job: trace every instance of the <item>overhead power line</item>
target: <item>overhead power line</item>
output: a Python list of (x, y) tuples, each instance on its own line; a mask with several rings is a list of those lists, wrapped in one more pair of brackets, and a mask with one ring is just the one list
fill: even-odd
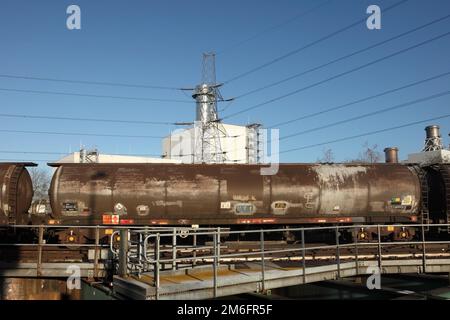
[(418, 31), (432, 25), (447, 19), (450, 18), (450, 14), (434, 20), (430, 22), (397, 35), (395, 36), (377, 43), (338, 58), (296, 74), (267, 85), (257, 88), (237, 96), (233, 99), (239, 99), (283, 83), (297, 78), (307, 74), (321, 69), (354, 56), (361, 53), (368, 51), (392, 41), (398, 39), (407, 35)]
[(0, 74), (0, 78), (19, 79), (30, 80), (43, 81), (54, 82), (71, 83), (84, 84), (105, 86), (126, 87), (141, 88), (150, 89), (173, 90), (181, 90), (181, 87), (176, 87), (158, 86), (142, 84), (119, 83), (115, 82), (88, 81), (86, 80), (61, 79), (57, 78), (46, 77), (26, 76), (22, 75)]
[(395, 105), (393, 106), (367, 113), (357, 116), (342, 120), (322, 126), (316, 127), (311, 129), (305, 130), (280, 137), (280, 141), (304, 134), (321, 130), (336, 126), (342, 124), (358, 120), (383, 113), (398, 109), (403, 108), (420, 103), (434, 99), (445, 96), (450, 94), (450, 90), (432, 95), (404, 103)]
[(53, 152), (29, 151), (18, 151), (4, 150), (0, 150), (0, 153), (11, 154), (33, 154), (52, 155), (65, 155), (70, 153), (68, 152)]
[(0, 129), (0, 132), (10, 133), (14, 133), (37, 134), (55, 135), (72, 136), (87, 136), (108, 137), (131, 138), (143, 138), (156, 139), (160, 139), (165, 138), (161, 136), (141, 135), (131, 135), (109, 134), (90, 133), (80, 132), (75, 133), (65, 132), (60, 132), (40, 131), (36, 131), (16, 130)]
[(124, 100), (147, 101), (163, 102), (180, 103), (192, 103), (192, 101), (187, 100), (165, 99), (142, 97), (119, 96), (105, 95), (88, 94), (82, 93), (60, 92), (54, 91), (27, 90), (20, 89), (6, 88), (0, 88), (0, 91), (12, 92), (21, 93), (44, 94), (52, 95), (73, 96), (81, 97), (100, 98), (117, 99)]
[(280, 122), (270, 126), (269, 128), (276, 128), (302, 120), (324, 114), (333, 111), (339, 110), (359, 103), (368, 101), (372, 99), (376, 98), (392, 93), (408, 88), (434, 80), (443, 77), (450, 75), (450, 71), (428, 78), (418, 81), (399, 87), (392, 89), (373, 95), (340, 105), (329, 108), (316, 112), (292, 119), (286, 121)]
[(188, 125), (193, 124), (190, 122), (161, 122), (155, 121), (133, 120), (106, 119), (96, 118), (89, 118), (71, 117), (47, 116), (36, 115), (16, 114), (12, 114), (0, 113), (0, 117), (11, 118), (39, 119), (55, 120), (59, 120), (90, 122), (95, 122), (118, 123), (136, 124), (157, 125)]
[[(275, 63), (285, 59), (304, 50), (335, 36), (365, 22), (367, 18), (365, 17), (362, 19), (360, 19), (353, 23), (345, 27), (331, 33), (321, 38), (301, 47), (291, 51), (283, 55), (269, 61), (259, 66), (237, 75), (235, 77), (231, 78), (223, 83), (224, 85), (242, 78), (246, 76), (269, 66)], [(382, 9), (382, 12), (385, 13), (390, 10), (400, 5), (405, 3), (410, 0), (402, 0), (397, 2), (392, 5)]]
[(260, 37), (261, 36), (265, 34), (269, 33), (290, 23), (315, 11), (323, 7), (333, 1), (334, 0), (327, 0), (314, 7), (300, 13), (291, 18), (271, 27), (267, 28), (256, 34), (243, 40), (239, 41), (236, 43), (216, 53), (216, 55), (222, 54), (228, 51), (232, 50)]
[(0, 161), (5, 162), (52, 162), (56, 160), (54, 159), (0, 159)]
[(242, 110), (231, 114), (227, 116), (223, 117), (223, 119), (227, 119), (243, 113), (260, 107), (280, 100), (309, 89), (331, 81), (344, 76), (368, 67), (396, 56), (409, 51), (438, 40), (449, 35), (450, 35), (450, 31), (445, 33), (437, 36), (414, 45), (393, 53), (364, 64), (357, 67), (333, 76), (312, 84), (293, 91), (283, 95), (252, 106), (246, 108)]
[(280, 151), (280, 154), (287, 153), (300, 150), (321, 146), (338, 142), (341, 142), (358, 138), (373, 135), (390, 131), (407, 127), (434, 121), (449, 118), (450, 114), (447, 114), (440, 116), (423, 120), (412, 122), (397, 126), (382, 129), (368, 132), (360, 134), (341, 138), (320, 143), (303, 146), (282, 151)]
[[(26, 154), (47, 155), (69, 155), (74, 152), (62, 152), (42, 151), (30, 151), (10, 150), (0, 150), (0, 153), (7, 154)], [(126, 154), (106, 153), (100, 153), (103, 154), (119, 156), (138, 156), (157, 157), (161, 157), (161, 155), (159, 154), (138, 154), (130, 153)]]

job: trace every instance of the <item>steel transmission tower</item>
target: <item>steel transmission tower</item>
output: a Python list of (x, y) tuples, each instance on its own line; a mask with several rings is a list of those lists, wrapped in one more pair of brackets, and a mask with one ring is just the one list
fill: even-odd
[(195, 133), (194, 162), (199, 163), (224, 163), (227, 159), (226, 152), (222, 151), (222, 146), (220, 138), (227, 135), (224, 127), (220, 122), (217, 109), (217, 103), (218, 99), (222, 99), (219, 89), (220, 85), (216, 83), (215, 60), (215, 53), (203, 53), (202, 77), (201, 84), (196, 87), (192, 96), (196, 101), (196, 119), (194, 127)]

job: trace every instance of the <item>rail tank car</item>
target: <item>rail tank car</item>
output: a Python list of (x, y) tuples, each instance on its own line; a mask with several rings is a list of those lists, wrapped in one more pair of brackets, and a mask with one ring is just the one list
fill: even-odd
[[(436, 164), (423, 168), (427, 181), (428, 188), (427, 193), (427, 202), (425, 205), (429, 212), (429, 222), (437, 224), (450, 224), (450, 164)], [(447, 230), (450, 234), (450, 227), (447, 227)]]
[(11, 224), (24, 224), (28, 223), (28, 210), (32, 202), (33, 192), (32, 180), (26, 167), (29, 166), (34, 166), (37, 164), (31, 163), (0, 163), (0, 225)]
[(90, 224), (183, 225), (212, 225), (267, 224), (287, 225), (296, 224), (404, 222), (415, 222), (420, 212), (421, 187), (419, 179), (411, 166), (398, 164), (280, 164), (277, 174), (270, 176), (260, 174), (261, 165), (141, 164), (97, 164), (51, 164), (57, 167), (52, 180), (49, 193), (54, 223), (80, 225)]

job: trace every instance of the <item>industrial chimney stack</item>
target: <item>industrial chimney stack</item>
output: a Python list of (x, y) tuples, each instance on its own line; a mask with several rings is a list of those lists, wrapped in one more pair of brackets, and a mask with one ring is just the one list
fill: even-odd
[(425, 145), (423, 151), (428, 152), (426, 151), (431, 151), (442, 150), (442, 148), (443, 150), (442, 139), (440, 135), (439, 126), (435, 125), (430, 125), (432, 126), (428, 126), (425, 128), (426, 134)]
[(385, 155), (385, 162), (388, 163), (398, 163), (398, 148), (396, 147), (389, 147), (384, 149)]

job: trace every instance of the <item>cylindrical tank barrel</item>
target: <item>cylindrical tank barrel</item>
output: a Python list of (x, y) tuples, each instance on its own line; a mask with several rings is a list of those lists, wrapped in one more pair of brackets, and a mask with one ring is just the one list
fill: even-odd
[(398, 163), (398, 148), (394, 147), (389, 147), (384, 149), (385, 155), (385, 162), (388, 163)]
[(440, 137), (440, 127), (437, 125), (430, 125), (425, 128), (426, 133), (426, 137), (427, 139), (438, 138)]
[(122, 223), (145, 224), (221, 224), (254, 223), (352, 222), (362, 222), (383, 217), (392, 217), (391, 221), (403, 217), (409, 218), (419, 213), (420, 185), (417, 175), (404, 164), (373, 164), (369, 165), (349, 164), (322, 165), (318, 164), (280, 164), (278, 174), (271, 176), (260, 175), (261, 165), (207, 165), (163, 164), (99, 164), (61, 164), (54, 174), (49, 192), (53, 215), (69, 223), (100, 223), (109, 224)]
[(216, 101), (215, 91), (213, 87), (206, 84), (204, 84), (196, 87), (193, 97), (196, 101), (196, 120), (204, 124), (217, 120)]
[(0, 163), (0, 224), (23, 224), (27, 222), (28, 218), (27, 213), (32, 201), (33, 193), (33, 188), (31, 178), (25, 166), (33, 166), (36, 164), (28, 163)]

